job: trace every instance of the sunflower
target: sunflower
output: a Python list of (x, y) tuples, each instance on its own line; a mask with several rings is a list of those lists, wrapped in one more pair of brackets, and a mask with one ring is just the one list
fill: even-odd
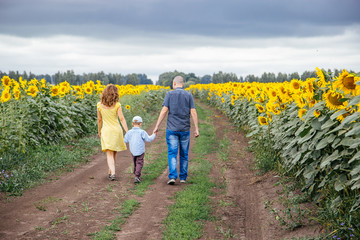
[(343, 71), (334, 83), (334, 85), (333, 85), (336, 90), (336, 88), (345, 92), (343, 93), (345, 94), (351, 94), (349, 93), (355, 94), (356, 84), (355, 77), (353, 74), (349, 74), (346, 70), (343, 70)]
[(222, 103), (226, 102), (225, 101), (225, 99), (223, 98), (221, 98)]
[(277, 90), (271, 89), (268, 93), (269, 98), (273, 100), (273, 101), (277, 99), (278, 95), (276, 91)]
[(60, 87), (58, 86), (53, 86), (51, 89), (51, 96), (56, 96), (60, 94)]
[(208, 98), (206, 99), (210, 101), (210, 97), (206, 97)]
[(33, 85), (31, 87), (30, 85), (28, 89), (27, 90), (27, 95), (34, 97), (37, 96), (38, 91), (39, 91), (37, 87)]
[(294, 92), (299, 92), (300, 90), (300, 84), (299, 80), (295, 79), (293, 79), (290, 83), (290, 87), (293, 93)]
[(268, 125), (268, 121), (267, 118), (260, 116), (258, 116), (258, 121), (260, 125)]
[(302, 119), (304, 114), (308, 111), (307, 110), (302, 108), (302, 109), (299, 110), (298, 113), (299, 118)]
[(3, 84), (4, 87), (10, 87), (12, 82), (12, 78), (11, 80), (8, 76), (3, 76), (3, 78), (1, 80)]
[(13, 94), (16, 100), (18, 100), (20, 97), (21, 93), (19, 89), (17, 88), (13, 90)]
[(340, 93), (330, 90), (329, 90), (323, 94), (323, 99), (325, 100), (326, 104), (326, 105), (330, 110), (341, 109), (345, 108), (347, 105), (347, 101), (343, 102), (339, 100), (343, 98), (343, 97)]
[(325, 87), (326, 85), (326, 81), (324, 73), (321, 69), (317, 68), (316, 69), (316, 73), (318, 77), (318, 81), (316, 82), (319, 87)]
[(6, 88), (2, 93), (1, 98), (1, 102), (4, 102), (2, 103), (9, 101), (11, 99), (11, 95), (9, 91), (9, 88)]
[(255, 105), (257, 109), (260, 113), (265, 112), (265, 108), (261, 105), (259, 104), (255, 104)]
[(270, 112), (266, 112), (267, 115), (270, 122), (272, 122), (272, 116)]
[(125, 107), (127, 110), (131, 110), (129, 109), (131, 108), (130, 105), (126, 105)]
[(88, 86), (86, 86), (84, 90), (86, 94), (92, 94), (92, 87)]
[(317, 118), (320, 116), (321, 112), (319, 110), (315, 110), (313, 113), (313, 115)]

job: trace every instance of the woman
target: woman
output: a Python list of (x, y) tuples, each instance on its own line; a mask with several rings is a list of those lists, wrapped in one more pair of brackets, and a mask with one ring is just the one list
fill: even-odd
[[(125, 118), (124, 118), (119, 100), (119, 95), (117, 87), (113, 84), (109, 84), (104, 90), (101, 96), (101, 102), (97, 103), (97, 113), (98, 133), (101, 140), (102, 151), (106, 152), (108, 166), (109, 168), (108, 177), (111, 181), (115, 181), (115, 167), (117, 152), (120, 151), (126, 150), (126, 146), (124, 142), (123, 131), (121, 127), (122, 126), (127, 133), (128, 129)], [(118, 120), (119, 117), (121, 124), (121, 126)]]

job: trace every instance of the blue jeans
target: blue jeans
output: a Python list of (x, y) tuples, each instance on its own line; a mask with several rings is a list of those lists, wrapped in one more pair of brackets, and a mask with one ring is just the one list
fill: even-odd
[(177, 156), (180, 151), (180, 172), (179, 176), (180, 180), (186, 180), (187, 176), (188, 176), (187, 172), (188, 168), (188, 155), (190, 139), (190, 131), (184, 132), (177, 132), (169, 130), (166, 130), (166, 139), (168, 147), (168, 158), (169, 172), (169, 176), (168, 174), (169, 179), (177, 179), (178, 175), (177, 168)]

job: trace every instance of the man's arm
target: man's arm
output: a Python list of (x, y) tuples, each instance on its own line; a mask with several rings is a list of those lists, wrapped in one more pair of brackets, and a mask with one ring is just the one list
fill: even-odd
[(157, 133), (159, 129), (159, 126), (167, 114), (169, 110), (168, 107), (163, 106), (163, 107), (159, 115), (159, 118), (158, 119), (155, 127), (153, 133)]
[(197, 113), (195, 108), (191, 108), (191, 116), (193, 120), (195, 126), (195, 130), (194, 132), (195, 138), (199, 136), (198, 121)]

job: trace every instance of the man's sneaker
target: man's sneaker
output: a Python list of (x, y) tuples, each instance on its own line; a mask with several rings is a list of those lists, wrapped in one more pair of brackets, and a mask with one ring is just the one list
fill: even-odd
[(180, 180), (180, 183), (186, 183), (186, 180)]
[(137, 177), (135, 177), (134, 183), (136, 184), (141, 182), (141, 180)]
[(116, 177), (115, 178), (115, 174), (111, 175), (110, 174), (109, 180), (114, 181)]
[(174, 185), (175, 183), (175, 179), (169, 179), (167, 183), (169, 185)]

